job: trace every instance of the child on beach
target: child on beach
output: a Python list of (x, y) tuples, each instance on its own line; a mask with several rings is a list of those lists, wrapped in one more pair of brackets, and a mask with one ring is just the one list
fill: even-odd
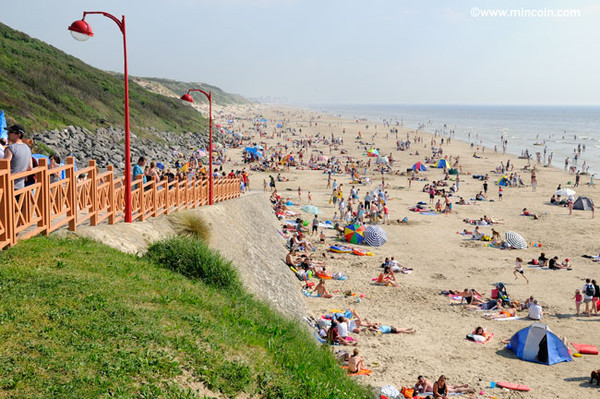
[(500, 186), (498, 191), (499, 201), (502, 201), (503, 191), (502, 187)]
[(577, 289), (576, 288), (574, 297), (571, 299), (575, 299), (575, 301), (577, 316), (580, 316), (580, 308), (583, 298), (579, 289)]
[(517, 257), (515, 263), (515, 270), (513, 271), (514, 277), (515, 275), (515, 280), (518, 279), (518, 273), (520, 273), (527, 282), (527, 284), (529, 284), (529, 280), (525, 274), (524, 273), (524, 269), (523, 271), (522, 264), (523, 260), (519, 257)]

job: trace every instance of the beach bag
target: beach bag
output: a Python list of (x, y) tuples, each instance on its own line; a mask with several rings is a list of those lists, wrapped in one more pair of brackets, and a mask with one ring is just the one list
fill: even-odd
[(591, 297), (593, 297), (595, 292), (594, 286), (590, 284), (586, 284), (585, 292), (586, 296)]
[(403, 386), (400, 393), (406, 398), (412, 398), (414, 394), (414, 389), (412, 388), (408, 388)]
[(395, 399), (399, 398), (401, 393), (398, 389), (391, 385), (387, 385), (381, 388), (381, 395), (382, 397), (386, 397), (389, 399)]

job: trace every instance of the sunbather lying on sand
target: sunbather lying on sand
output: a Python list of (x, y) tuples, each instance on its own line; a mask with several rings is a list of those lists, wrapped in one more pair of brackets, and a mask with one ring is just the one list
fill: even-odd
[[(453, 393), (451, 392), (460, 393), (473, 393), (476, 391), (467, 384), (453, 385), (449, 385), (445, 384), (445, 376), (442, 375), (435, 384), (439, 386), (439, 380), (443, 379), (444, 384), (443, 386), (447, 387), (447, 393)], [(418, 380), (414, 387), (417, 393), (421, 393), (434, 392), (434, 384), (430, 382), (422, 376), (418, 376)]]
[(509, 309), (504, 310), (500, 310), (499, 313), (486, 315), (484, 317), (492, 320), (505, 318), (510, 317), (515, 317), (517, 309), (513, 304)]
[(416, 330), (412, 328), (405, 328), (390, 326), (382, 325), (379, 323), (369, 323), (368, 327), (367, 327), (369, 331), (378, 332), (382, 334), (397, 334), (402, 333), (411, 334), (416, 332)]
[(493, 300), (481, 303), (477, 305), (467, 305), (467, 308), (477, 310), (501, 310), (502, 306), (502, 299), (496, 299), (498, 300)]

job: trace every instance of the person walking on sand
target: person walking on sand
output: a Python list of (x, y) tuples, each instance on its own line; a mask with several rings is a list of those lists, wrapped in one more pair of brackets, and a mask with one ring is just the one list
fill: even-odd
[(502, 186), (500, 186), (498, 192), (499, 201), (502, 201), (503, 194), (503, 190)]
[(319, 222), (318, 217), (315, 213), (312, 223), (312, 227), (311, 236), (315, 234), (315, 233), (319, 234), (318, 233)]
[[(585, 310), (584, 312), (589, 318), (591, 315), (590, 303), (592, 302), (594, 296), (596, 296), (595, 293), (595, 289), (589, 278), (587, 278), (584, 286), (582, 291), (583, 293), (583, 300), (585, 304)], [(592, 304), (592, 308), (593, 310), (593, 306)]]
[(527, 282), (527, 284), (529, 284), (529, 280), (525, 274), (522, 266), (522, 262), (523, 262), (522, 258), (518, 257), (517, 256), (515, 263), (515, 268), (513, 272), (516, 281), (518, 278), (518, 273), (520, 273)]
[(299, 202), (301, 202), (302, 194), (302, 190), (300, 186), (298, 186), (298, 194)]
[(568, 195), (568, 200), (567, 200), (569, 211), (569, 215), (572, 215), (574, 200), (575, 200), (573, 195), (571, 194)]
[(577, 289), (576, 288), (574, 297), (571, 299), (575, 299), (576, 313), (577, 317), (581, 316), (580, 315), (580, 308), (582, 301), (583, 297), (579, 289)]

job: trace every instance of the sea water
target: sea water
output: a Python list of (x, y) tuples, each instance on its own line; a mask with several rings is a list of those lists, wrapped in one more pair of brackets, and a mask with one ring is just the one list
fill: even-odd
[[(369, 130), (362, 130), (368, 135), (377, 131), (379, 135), (389, 133), (389, 129), (398, 125), (413, 129), (420, 127), (431, 133), (448, 134), (454, 130), (453, 137), (469, 143), (486, 146), (486, 151), (493, 151), (495, 145), (499, 153), (503, 151), (502, 141), (507, 139), (506, 152), (520, 156), (527, 150), (531, 155), (532, 162), (536, 162), (536, 152), (539, 152), (544, 164), (548, 163), (548, 157), (552, 155), (552, 166), (564, 168), (565, 158), (569, 157), (569, 166), (574, 166), (580, 171), (585, 161), (590, 173), (600, 173), (600, 106), (479, 106), (457, 105), (321, 105), (309, 107), (311, 109), (351, 119), (366, 119), (370, 125)], [(574, 157), (577, 146), (581, 145), (582, 151), (575, 164)], [(388, 127), (383, 125), (384, 120), (392, 125)]]

